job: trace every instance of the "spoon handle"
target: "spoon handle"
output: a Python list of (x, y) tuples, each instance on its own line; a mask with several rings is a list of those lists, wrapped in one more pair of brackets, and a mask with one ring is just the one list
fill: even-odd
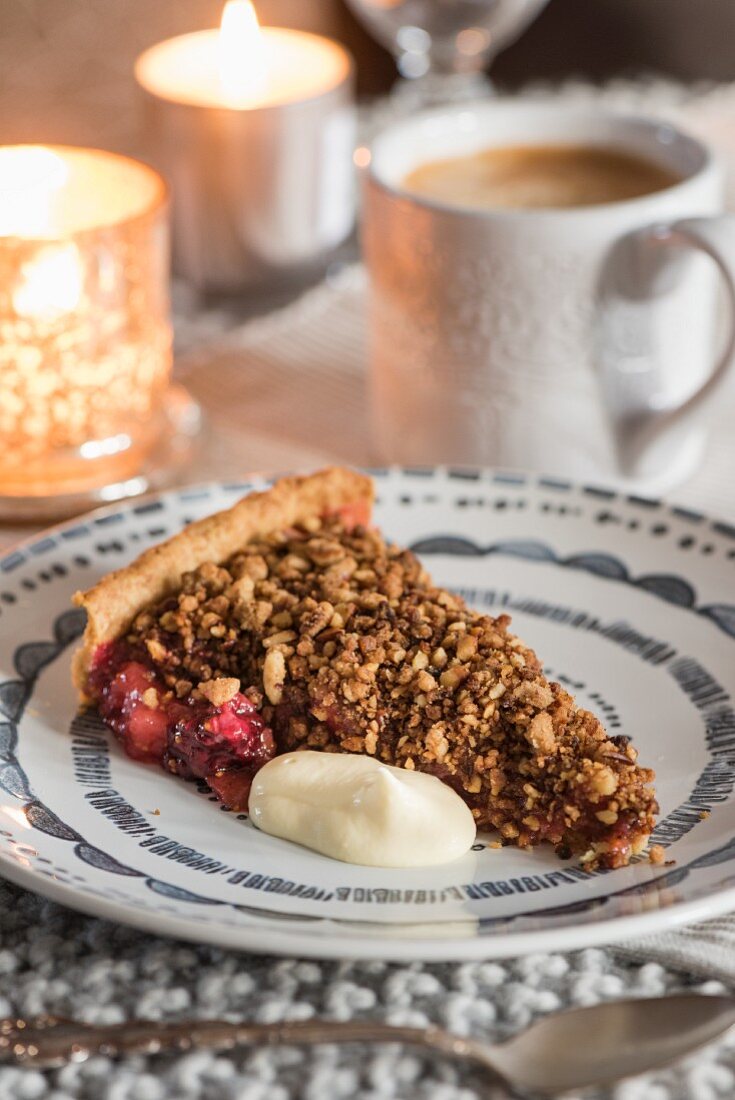
[(110, 1056), (135, 1053), (155, 1053), (168, 1050), (189, 1050), (198, 1048), (227, 1049), (237, 1045), (312, 1045), (330, 1043), (403, 1043), (482, 1064), (486, 1071), (496, 1072), (490, 1060), (490, 1048), (435, 1028), (396, 1027), (377, 1021), (334, 1021), (314, 1020), (263, 1024), (237, 1023), (208, 1020), (167, 1023), (152, 1021), (138, 1021), (106, 1026), (88, 1025), (74, 1021), (52, 1017), (27, 1020), (0, 1020), (0, 1063), (44, 1067), (60, 1066), (70, 1061), (81, 1062), (98, 1053)]

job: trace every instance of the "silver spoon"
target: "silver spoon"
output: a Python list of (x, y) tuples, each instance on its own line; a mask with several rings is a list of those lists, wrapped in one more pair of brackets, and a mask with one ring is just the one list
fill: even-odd
[(208, 1048), (223, 1050), (239, 1045), (310, 1045), (326, 1043), (404, 1043), (448, 1056), (480, 1068), (497, 1083), (537, 1096), (556, 1096), (573, 1089), (600, 1086), (670, 1065), (735, 1027), (735, 997), (682, 994), (655, 998), (627, 1000), (574, 1009), (540, 1019), (519, 1035), (494, 1045), (453, 1035), (437, 1028), (404, 1028), (373, 1021), (312, 1021), (260, 1024), (200, 1020), (176, 1023), (139, 1021), (109, 1026), (96, 1026), (56, 1017), (0, 1021), (0, 1063), (49, 1068), (82, 1061), (95, 1054), (114, 1055)]

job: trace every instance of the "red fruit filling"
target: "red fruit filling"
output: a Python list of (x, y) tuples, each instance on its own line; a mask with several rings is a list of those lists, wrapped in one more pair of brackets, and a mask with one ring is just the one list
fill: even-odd
[(256, 771), (275, 755), (275, 745), (272, 734), (252, 703), (240, 692), (220, 707), (206, 702), (192, 702), (184, 715), (178, 715), (169, 733), (164, 763), (172, 771), (187, 778), (203, 778), (227, 808), (246, 810), (252, 781)]
[(169, 770), (186, 778), (202, 778), (227, 808), (239, 811), (246, 810), (253, 776), (275, 753), (275, 744), (270, 730), (251, 701), (239, 692), (221, 706), (193, 698), (178, 700), (165, 687), (139, 651), (123, 642), (100, 647), (89, 676), (90, 691), (96, 699), (100, 714), (133, 759), (149, 762), (158, 762)]

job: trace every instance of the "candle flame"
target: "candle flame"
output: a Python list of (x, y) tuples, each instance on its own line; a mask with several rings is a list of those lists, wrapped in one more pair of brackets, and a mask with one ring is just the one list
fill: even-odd
[(50, 149), (41, 146), (27, 145), (0, 147), (0, 236), (40, 236), (49, 231), (51, 205), (54, 195), (68, 179), (68, 168), (63, 159)]
[[(69, 178), (69, 169), (64, 159), (46, 146), (23, 146), (10, 146), (0, 149), (0, 236), (41, 237), (53, 234), (53, 199)], [(82, 294), (83, 273), (78, 249), (73, 243), (45, 244), (26, 262), (21, 265), (18, 281), (12, 291), (13, 308), (19, 317), (50, 322), (77, 308)]]
[(263, 37), (256, 12), (250, 0), (228, 0), (223, 11), (219, 36), (219, 78), (223, 94), (230, 103), (243, 104), (254, 98), (263, 88), (266, 82), (266, 69)]
[(70, 243), (43, 247), (31, 260), (21, 266), (21, 277), (12, 294), (13, 308), (18, 315), (30, 319), (52, 322), (75, 310), (81, 299), (83, 288), (83, 274), (80, 256), (76, 245)]

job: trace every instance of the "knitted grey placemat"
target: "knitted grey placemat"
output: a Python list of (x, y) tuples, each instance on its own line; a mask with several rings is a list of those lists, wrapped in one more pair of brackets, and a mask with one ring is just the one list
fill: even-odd
[[(610, 950), (590, 949), (571, 954), (539, 954), (511, 961), (450, 964), (337, 963), (255, 956), (159, 938), (81, 915), (0, 881), (0, 1015), (29, 1015), (46, 1012), (109, 1024), (130, 1018), (226, 1017), (266, 1022), (286, 1019), (371, 1017), (414, 1026), (437, 1024), (457, 1032), (497, 1039), (524, 1027), (537, 1016), (569, 1006), (684, 989), (718, 992), (727, 987), (716, 981), (700, 982), (655, 963), (639, 963), (617, 958)], [(115, 1062), (102, 1057), (47, 1073), (12, 1068), (0, 1069), (0, 1098), (9, 1100), (293, 1100), (488, 1100), (492, 1092), (448, 1061), (432, 1061), (404, 1048), (386, 1046), (373, 1048), (267, 1049), (221, 1054), (203, 1052), (153, 1058), (134, 1057)], [(726, 1043), (701, 1053), (682, 1069), (620, 1086), (613, 1094), (617, 1100), (714, 1100), (735, 1095), (735, 1043)]]

